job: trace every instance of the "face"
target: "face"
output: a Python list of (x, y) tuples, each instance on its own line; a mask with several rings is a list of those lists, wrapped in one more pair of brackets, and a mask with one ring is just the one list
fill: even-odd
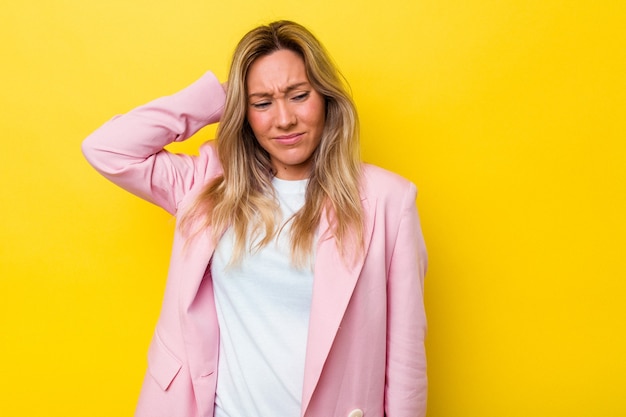
[(288, 50), (278, 50), (253, 62), (249, 69), (246, 82), (248, 95), (247, 119), (260, 146), (268, 152), (276, 177), (289, 180), (305, 179), (309, 177), (312, 164), (312, 155), (320, 143), (325, 121), (325, 101), (323, 96), (312, 88), (307, 76), (303, 59), (295, 52)]

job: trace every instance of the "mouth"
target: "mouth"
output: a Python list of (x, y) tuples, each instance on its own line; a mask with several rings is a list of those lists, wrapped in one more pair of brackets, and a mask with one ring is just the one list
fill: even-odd
[(301, 133), (296, 133), (274, 137), (274, 140), (283, 145), (292, 145), (300, 141), (300, 140), (304, 135), (304, 133), (300, 132)]

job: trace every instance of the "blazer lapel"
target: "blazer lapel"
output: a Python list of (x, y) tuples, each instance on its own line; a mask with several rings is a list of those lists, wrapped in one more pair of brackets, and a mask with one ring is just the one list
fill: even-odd
[(208, 417), (212, 415), (214, 397), (209, 394), (215, 390), (216, 379), (214, 373), (217, 369), (217, 361), (219, 350), (219, 333), (213, 289), (213, 285), (208, 267), (213, 253), (215, 249), (215, 245), (207, 232), (198, 236), (193, 242), (183, 249), (183, 253), (185, 265), (183, 278), (180, 283), (180, 307), (181, 322), (184, 328), (182, 332), (196, 401), (200, 417)]
[[(362, 269), (372, 236), (375, 214), (375, 200), (362, 200), (364, 212), (364, 251), (352, 260), (349, 255), (347, 260), (342, 259), (336, 247), (336, 241), (330, 233), (328, 220), (324, 212), (320, 221), (320, 240), (317, 248), (314, 272), (313, 294), (310, 317), (302, 401), (303, 414), (307, 408), (321, 375), (323, 367), (348, 304)], [(192, 243), (183, 249), (185, 240), (180, 237), (175, 244), (182, 255), (180, 259), (184, 265), (178, 273), (184, 272), (180, 285), (180, 311), (182, 323), (184, 327), (183, 336), (188, 357), (190, 371), (200, 415), (205, 415), (213, 406), (207, 402), (214, 398), (205, 394), (214, 390), (215, 378), (207, 378), (216, 368), (217, 364), (212, 362), (218, 358), (219, 343), (217, 323), (212, 281), (207, 274), (207, 268), (216, 246), (207, 233), (198, 236)]]
[(336, 246), (336, 240), (330, 234), (329, 225), (325, 212), (320, 222), (320, 239), (317, 249), (314, 271), (313, 295), (310, 315), (302, 401), (302, 415), (307, 408), (322, 372), (323, 367), (360, 274), (371, 239), (373, 229), (375, 209), (375, 201), (362, 200), (365, 220), (364, 229), (364, 250), (359, 256), (353, 259), (344, 260), (339, 253)]

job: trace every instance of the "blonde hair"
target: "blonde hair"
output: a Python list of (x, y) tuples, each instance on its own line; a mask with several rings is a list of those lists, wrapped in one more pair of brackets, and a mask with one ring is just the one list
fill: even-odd
[(342, 77), (322, 45), (305, 27), (291, 21), (278, 21), (253, 29), (242, 38), (234, 51), (228, 81), (225, 107), (217, 133), (217, 149), (224, 173), (207, 185), (190, 209), (183, 216), (181, 225), (183, 232), (189, 232), (193, 223), (212, 228), (212, 237), (217, 241), (228, 227), (234, 228), (235, 248), (232, 263), (239, 262), (245, 250), (253, 250), (269, 243), (280, 232), (276, 217), (279, 209), (271, 182), (273, 175), (269, 155), (258, 143), (246, 119), (247, 99), (246, 79), (250, 67), (255, 60), (279, 50), (286, 49), (298, 53), (304, 61), (307, 76), (313, 88), (325, 98), (326, 108), (325, 124), (320, 143), (312, 156), (313, 162), (303, 208), (291, 218), (291, 256), (293, 265), (303, 266), (310, 258), (317, 229), (324, 209), (342, 257), (362, 249), (363, 233), (363, 216), (359, 190), (360, 169), (358, 119), (356, 110)]

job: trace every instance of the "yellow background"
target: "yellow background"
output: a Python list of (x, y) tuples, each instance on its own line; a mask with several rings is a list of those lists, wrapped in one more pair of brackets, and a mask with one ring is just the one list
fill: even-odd
[[(0, 30), (1, 209), (0, 282), (0, 413), (4, 416), (131, 416), (145, 368), (146, 351), (160, 305), (173, 225), (170, 216), (109, 184), (92, 170), (80, 155), (80, 141), (108, 118), (158, 96), (177, 91), (211, 68), (224, 80), (231, 51), (244, 32), (259, 23), (287, 17), (309, 26), (324, 42), (351, 83), (363, 121), (363, 159), (404, 174), (420, 187), (418, 202), (430, 254), (426, 299), (429, 322), (429, 417), (626, 416), (626, 68), (626, 7), (624, 1), (540, 0), (270, 1), (130, 0), (3, 1)], [(190, 152), (213, 134), (210, 129), (179, 148)]]

